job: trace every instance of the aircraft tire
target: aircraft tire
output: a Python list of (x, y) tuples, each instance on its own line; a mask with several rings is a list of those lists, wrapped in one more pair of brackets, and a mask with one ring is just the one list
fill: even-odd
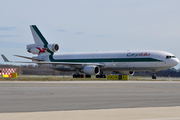
[(96, 78), (106, 78), (106, 75), (96, 75)]
[(80, 74), (80, 78), (84, 78), (84, 75), (82, 74)]
[(91, 75), (85, 75), (85, 78), (91, 78)]
[(77, 75), (75, 74), (73, 74), (73, 78), (77, 78)]
[(152, 76), (152, 79), (156, 79), (157, 77), (156, 76)]

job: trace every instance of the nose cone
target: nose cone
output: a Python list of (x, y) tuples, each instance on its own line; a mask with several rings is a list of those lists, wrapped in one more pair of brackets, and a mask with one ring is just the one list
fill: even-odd
[(172, 60), (174, 61), (173, 62), (173, 63), (175, 67), (178, 63), (179, 65), (179, 60), (180, 59), (176, 58)]
[(166, 64), (163, 66), (170, 67), (168, 68), (173, 67), (179, 64), (179, 60), (176, 58), (172, 58), (170, 59), (166, 59), (166, 63), (165, 61)]

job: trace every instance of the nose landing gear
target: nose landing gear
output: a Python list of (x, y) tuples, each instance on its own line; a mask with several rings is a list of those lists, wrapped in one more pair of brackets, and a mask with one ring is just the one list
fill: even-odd
[(152, 77), (152, 79), (156, 79), (157, 78), (154, 74)]
[(156, 78), (156, 73), (153, 73), (152, 78), (152, 79), (156, 79), (157, 77)]

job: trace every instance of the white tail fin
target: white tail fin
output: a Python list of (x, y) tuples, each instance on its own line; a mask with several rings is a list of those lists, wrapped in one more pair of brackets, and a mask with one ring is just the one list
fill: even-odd
[(32, 25), (30, 26), (31, 30), (34, 40), (35, 44), (40, 45), (42, 45), (47, 46), (48, 44), (47, 40), (46, 40), (39, 30), (36, 26), (37, 25)]
[(36, 26), (37, 25), (30, 25), (30, 27), (34, 40), (35, 44), (33, 44), (27, 45), (27, 50), (29, 53), (36, 54), (40, 54), (38, 55), (42, 54), (46, 53), (44, 54), (50, 53), (51, 55), (55, 52), (59, 50), (59, 45), (54, 43), (55, 44), (48, 44), (47, 40), (46, 40), (39, 30)]

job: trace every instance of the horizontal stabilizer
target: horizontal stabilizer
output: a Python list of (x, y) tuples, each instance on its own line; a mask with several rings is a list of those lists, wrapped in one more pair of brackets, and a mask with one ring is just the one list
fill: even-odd
[(45, 61), (43, 60), (38, 59), (27, 57), (18, 55), (14, 55), (14, 56), (24, 58), (36, 61)]
[(1, 53), (2, 59), (3, 57), (4, 62), (11, 62), (2, 54)]

